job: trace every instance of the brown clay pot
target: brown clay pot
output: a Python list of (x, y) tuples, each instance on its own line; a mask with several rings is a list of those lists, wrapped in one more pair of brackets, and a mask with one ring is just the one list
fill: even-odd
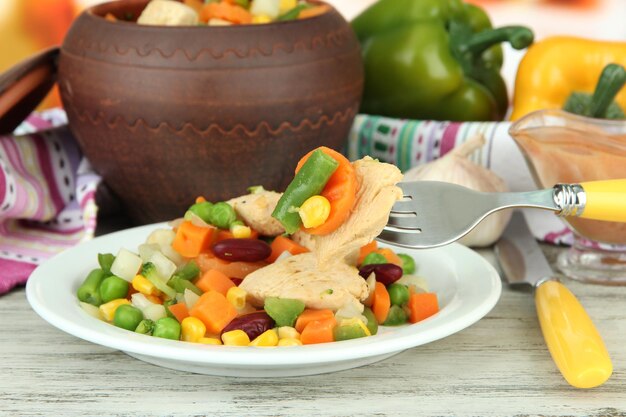
[(283, 190), (289, 182), (298, 158), (321, 144), (338, 150), (343, 147), (360, 101), (363, 83), (363, 72), (358, 43), (348, 23), (334, 10), (313, 18), (272, 24), (225, 27), (153, 27), (123, 21), (112, 22), (102, 18), (109, 12), (122, 19), (130, 14), (136, 18), (148, 0), (126, 0), (100, 5), (87, 10), (75, 22), (64, 41), (59, 58), (59, 86), (71, 129), (89, 160), (125, 205), (128, 212), (137, 223), (146, 223), (180, 217), (197, 196), (202, 195), (210, 201), (219, 201), (243, 194), (250, 185), (263, 185), (266, 189)]

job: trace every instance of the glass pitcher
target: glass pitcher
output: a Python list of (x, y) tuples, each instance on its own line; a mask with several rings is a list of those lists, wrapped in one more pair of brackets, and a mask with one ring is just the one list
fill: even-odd
[[(529, 114), (512, 125), (509, 132), (521, 150), (538, 187), (549, 188), (558, 183), (575, 183), (597, 180), (626, 178), (626, 121), (620, 121), (588, 118), (558, 110), (543, 110)], [(626, 223), (617, 223), (575, 218), (565, 218), (568, 225), (574, 232), (575, 240), (571, 248), (560, 255), (557, 263), (560, 270), (566, 275), (577, 280), (612, 285), (626, 285)]]

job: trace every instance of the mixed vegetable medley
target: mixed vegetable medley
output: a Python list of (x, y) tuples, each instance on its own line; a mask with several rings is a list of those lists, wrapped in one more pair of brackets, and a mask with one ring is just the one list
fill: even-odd
[[(181, 1), (171, 0), (152, 0), (137, 19), (137, 24), (152, 25), (183, 26), (201, 25), (220, 26), (247, 24), (260, 24), (308, 18), (322, 14), (329, 10), (329, 6), (322, 4), (315, 4), (300, 0), (185, 0)], [(109, 14), (105, 18), (109, 20), (119, 20), (116, 16)]]
[[(294, 179), (283, 194), (267, 191), (260, 187), (251, 187), (250, 194), (225, 202), (210, 203), (200, 196), (182, 218), (172, 221), (169, 227), (153, 231), (135, 253), (123, 248), (116, 254), (98, 254), (99, 267), (90, 272), (76, 292), (82, 308), (95, 317), (127, 330), (156, 337), (204, 344), (246, 346), (287, 346), (331, 342), (376, 335), (379, 325), (392, 326), (418, 322), (438, 312), (437, 295), (427, 291), (425, 280), (416, 275), (415, 261), (411, 256), (379, 247), (374, 239), (384, 225), (385, 216), (373, 230), (370, 220), (361, 225), (357, 222), (365, 209), (379, 207), (388, 212), (396, 198), (395, 183), (401, 175), (392, 177), (388, 186), (374, 185), (364, 173), (378, 174), (375, 169), (394, 173), (397, 168), (368, 158), (350, 163), (343, 155), (322, 146), (308, 154), (299, 162)], [(360, 245), (332, 261), (318, 262), (317, 250), (321, 251), (325, 242), (339, 242), (349, 228), (349, 239)], [(381, 197), (385, 192), (393, 196), (383, 208)]]

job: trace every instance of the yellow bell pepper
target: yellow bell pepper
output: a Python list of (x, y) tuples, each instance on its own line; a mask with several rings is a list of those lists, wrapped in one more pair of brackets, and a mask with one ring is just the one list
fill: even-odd
[[(516, 120), (533, 111), (544, 109), (562, 108), (571, 93), (577, 92), (593, 93), (596, 84), (602, 71), (607, 64), (614, 63), (626, 66), (626, 42), (615, 42), (599, 41), (573, 37), (551, 37), (532, 45), (528, 50), (519, 65), (516, 79), (511, 120)], [(614, 99), (626, 111), (626, 89), (623, 89)]]

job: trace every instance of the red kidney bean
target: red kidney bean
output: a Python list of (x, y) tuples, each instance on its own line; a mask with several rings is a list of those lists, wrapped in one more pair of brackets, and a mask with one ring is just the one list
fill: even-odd
[(386, 286), (391, 284), (395, 282), (401, 278), (403, 274), (402, 268), (397, 265), (390, 263), (383, 264), (370, 264), (363, 266), (359, 269), (359, 273), (363, 278), (367, 279), (372, 272), (374, 272), (376, 277), (376, 281), (380, 282)]
[(251, 341), (261, 334), (275, 326), (274, 320), (264, 311), (259, 311), (240, 316), (235, 318), (222, 330), (222, 334), (229, 331), (236, 330), (241, 330), (246, 333)]
[(231, 261), (257, 262), (265, 259), (269, 257), (271, 253), (271, 248), (265, 241), (254, 239), (224, 239), (214, 244), (212, 250), (216, 257), (224, 260)]

